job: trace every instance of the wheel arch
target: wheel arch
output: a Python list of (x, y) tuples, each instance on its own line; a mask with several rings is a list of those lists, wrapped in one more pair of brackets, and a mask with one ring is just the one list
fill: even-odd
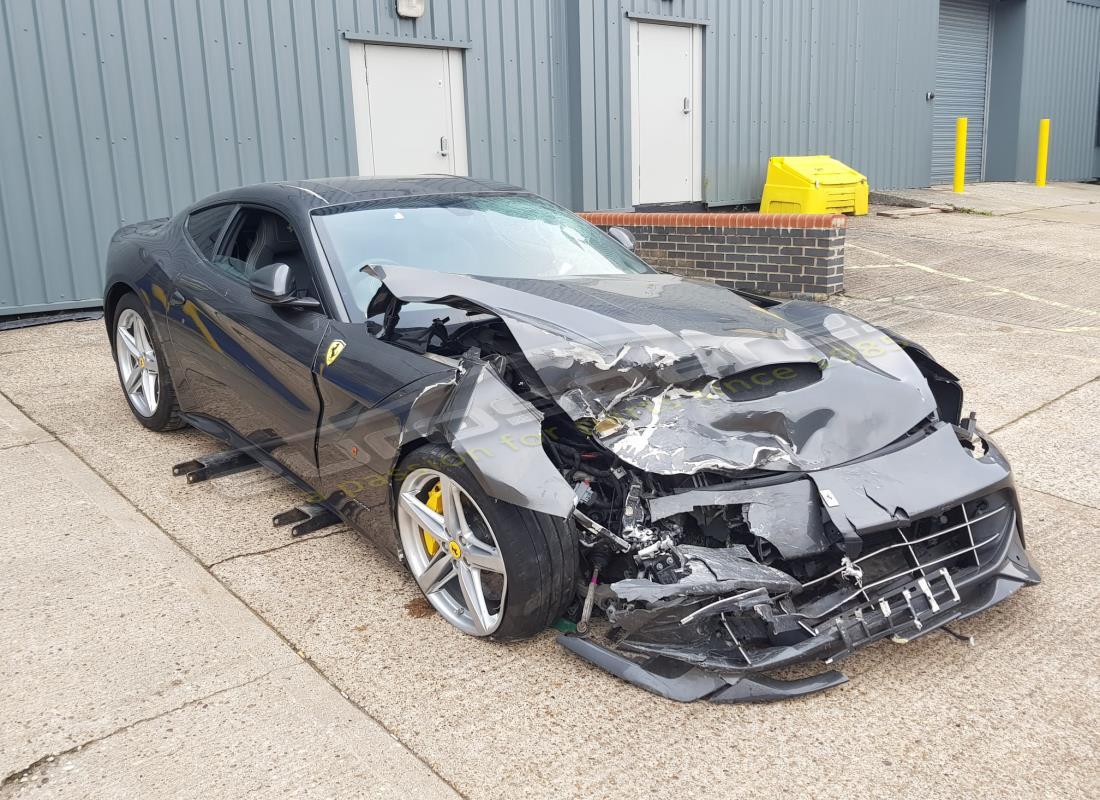
[(409, 454), (426, 445), (435, 444), (449, 446), (442, 436), (428, 435), (415, 437), (401, 443), (394, 455), (389, 472), (389, 508), (396, 525), (397, 499), (397, 493), (403, 478), (399, 467)]
[(119, 302), (126, 294), (131, 293), (140, 298), (140, 294), (135, 287), (124, 281), (115, 281), (106, 290), (103, 301), (104, 321), (113, 350), (113, 323), (116, 309)]

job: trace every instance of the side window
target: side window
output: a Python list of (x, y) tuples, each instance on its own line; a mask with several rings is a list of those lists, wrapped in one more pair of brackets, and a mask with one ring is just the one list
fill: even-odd
[(305, 254), (291, 224), (278, 214), (261, 209), (244, 208), (233, 220), (220, 248), (211, 260), (213, 264), (232, 276), (245, 280), (249, 279), (256, 270), (274, 263), (286, 263), (291, 269), (298, 294), (319, 298)]
[(211, 259), (214, 264), (232, 276), (247, 279), (255, 268), (249, 269), (248, 256), (256, 240), (259, 223), (265, 212), (252, 209), (244, 209), (234, 218), (218, 252)]
[(217, 239), (224, 225), (235, 206), (231, 204), (204, 209), (190, 214), (186, 223), (188, 233), (199, 252), (208, 260), (212, 258)]

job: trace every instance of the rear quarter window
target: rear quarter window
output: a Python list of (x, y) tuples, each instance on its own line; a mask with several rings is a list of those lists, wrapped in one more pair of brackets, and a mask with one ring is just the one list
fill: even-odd
[(205, 209), (194, 212), (188, 216), (186, 224), (187, 231), (195, 246), (207, 260), (211, 260), (220, 233), (235, 206), (228, 204)]

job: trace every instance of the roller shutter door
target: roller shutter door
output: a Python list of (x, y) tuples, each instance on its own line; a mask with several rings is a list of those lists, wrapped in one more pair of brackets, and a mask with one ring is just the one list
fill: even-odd
[(932, 184), (949, 183), (952, 179), (954, 164), (955, 121), (958, 116), (968, 117), (968, 130), (966, 177), (969, 182), (982, 179), (991, 22), (991, 7), (988, 0), (940, 0), (937, 64), (933, 129), (932, 168)]

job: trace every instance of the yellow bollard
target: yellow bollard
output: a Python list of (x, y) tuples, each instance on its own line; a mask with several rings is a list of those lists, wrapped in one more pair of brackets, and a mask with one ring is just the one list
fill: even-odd
[(1042, 187), (1046, 186), (1050, 124), (1050, 118), (1040, 119), (1036, 163), (1036, 175), (1035, 182), (1037, 186)]
[(953, 192), (963, 194), (965, 182), (966, 150), (966, 145), (968, 121), (968, 117), (959, 117), (956, 121), (956, 135)]

